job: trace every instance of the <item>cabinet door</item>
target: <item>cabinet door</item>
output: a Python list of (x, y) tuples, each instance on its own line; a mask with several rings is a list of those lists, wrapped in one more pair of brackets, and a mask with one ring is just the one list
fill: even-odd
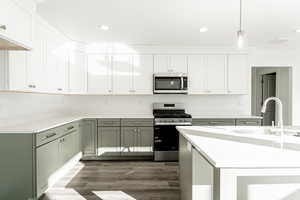
[(97, 121), (95, 120), (84, 120), (83, 119), (81, 128), (82, 142), (82, 147), (83, 155), (96, 155), (96, 149), (97, 125)]
[(231, 94), (246, 94), (248, 93), (249, 71), (250, 70), (248, 66), (247, 65), (247, 56), (245, 55), (229, 55), (228, 58), (228, 93)]
[(99, 127), (98, 132), (98, 155), (101, 156), (119, 156), (120, 154), (121, 147), (120, 146), (120, 137), (121, 139), (120, 131), (120, 127)]
[(170, 57), (168, 72), (181, 73), (187, 73), (187, 66), (188, 68), (187, 61), (187, 56), (183, 55), (174, 55), (170, 56)]
[(188, 57), (188, 64), (189, 84), (188, 86), (189, 90), (189, 94), (201, 94), (205, 93), (206, 89), (205, 88), (206, 74), (204, 62), (204, 56), (202, 55), (192, 55)]
[(56, 168), (57, 170), (60, 165), (59, 154), (59, 139), (54, 141), (46, 144), (36, 149), (36, 161), (37, 185), (37, 195), (39, 196), (49, 187), (48, 183), (49, 184), (48, 180), (51, 174), (55, 172)]
[(117, 56), (113, 56), (113, 93), (116, 94), (129, 94), (133, 92), (132, 83), (132, 76), (133, 72), (132, 63), (132, 56), (128, 55), (115, 55)]
[(155, 56), (154, 57), (154, 72), (157, 73), (164, 73), (168, 72), (169, 60), (169, 56), (167, 55), (157, 55)]
[(218, 94), (224, 94), (226, 91), (226, 64), (226, 56), (222, 55), (208, 55), (206, 56), (205, 57), (205, 63), (206, 79), (206, 83), (205, 87), (207, 93)]
[(4, 25), (6, 27), (2, 29), (0, 29), (0, 34), (3, 35), (7, 36), (9, 38), (29, 47), (31, 47), (32, 33), (32, 14), (26, 10), (21, 7), (20, 4), (15, 2), (16, 1), (8, 0), (3, 0), (1, 1), (0, 12), (0, 26)]
[(110, 56), (100, 55), (89, 55), (88, 58), (88, 93), (97, 94), (110, 94), (113, 92), (112, 89), (112, 73), (111, 58)]
[(136, 155), (136, 150), (137, 140), (137, 128), (135, 127), (122, 127), (121, 130), (121, 155)]
[(157, 73), (187, 73), (187, 56), (183, 55), (158, 55), (154, 57), (154, 72)]
[(67, 51), (64, 46), (64, 41), (65, 43), (64, 37), (54, 30), (52, 30), (52, 27), (49, 27), (48, 32), (46, 43), (46, 64), (48, 71), (48, 84), (50, 92), (58, 93), (67, 92)]
[(136, 55), (134, 56), (133, 57), (133, 92), (136, 94), (153, 94), (153, 56), (151, 55)]
[(12, 5), (13, 2), (10, 0), (3, 0), (1, 1), (0, 12), (0, 26), (6, 26), (5, 28), (1, 29), (0, 30), (0, 35), (2, 35), (9, 36), (10, 22), (11, 19), (9, 18), (12, 18), (10, 12)]
[(153, 151), (153, 127), (139, 127), (138, 130), (138, 143), (137, 143), (135, 151), (139, 153), (141, 155), (152, 155)]
[(87, 62), (85, 53), (83, 52), (77, 51), (73, 51), (70, 53), (69, 60), (69, 91), (72, 93), (86, 93), (87, 69), (86, 62)]
[(62, 165), (69, 161), (75, 154), (76, 149), (76, 145), (75, 134), (72, 133), (65, 136), (59, 140), (60, 142), (60, 151), (61, 165)]
[(19, 51), (9, 51), (9, 64), (8, 62), (9, 68), (9, 90), (22, 91), (24, 91), (28, 89), (27, 84), (27, 70), (28, 54), (27, 52)]
[(28, 90), (33, 91), (46, 91), (47, 89), (47, 82), (48, 78), (45, 53), (46, 40), (45, 35), (48, 34), (46, 27), (43, 22), (40, 18), (36, 17), (34, 21), (33, 34), (33, 44), (34, 48), (29, 52), (28, 51), (29, 56), (29, 60), (27, 68), (27, 84)]

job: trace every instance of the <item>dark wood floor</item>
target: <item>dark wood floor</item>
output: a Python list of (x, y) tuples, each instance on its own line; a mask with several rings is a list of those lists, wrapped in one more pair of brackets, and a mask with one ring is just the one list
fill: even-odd
[(42, 200), (180, 200), (180, 195), (178, 175), (178, 163), (150, 162), (108, 162), (94, 161), (92, 162), (79, 162), (74, 168), (43, 196)]

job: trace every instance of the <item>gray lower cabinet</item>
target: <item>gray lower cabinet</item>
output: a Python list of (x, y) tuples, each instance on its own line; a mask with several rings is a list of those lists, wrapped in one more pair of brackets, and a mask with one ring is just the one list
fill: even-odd
[(36, 189), (38, 197), (42, 195), (53, 183), (51, 176), (72, 159), (76, 155), (81, 152), (81, 142), (80, 144), (81, 133), (78, 124), (74, 124), (72, 130), (67, 127), (71, 125), (62, 126), (61, 129), (55, 129), (61, 133), (55, 132), (63, 136), (50, 142), (41, 145), (36, 148)]
[(37, 178), (36, 176), (37, 184), (37, 194), (38, 196), (42, 195), (44, 191), (48, 188), (48, 179), (51, 175), (56, 170), (60, 167), (61, 163), (60, 158), (60, 151), (59, 151), (61, 144), (60, 140), (55, 140), (36, 149), (36, 158), (37, 162), (36, 164)]
[(121, 149), (120, 144), (120, 127), (98, 127), (98, 156), (120, 156)]
[(236, 126), (261, 126), (262, 124), (262, 119), (237, 119), (236, 122)]
[(0, 164), (0, 175), (1, 179), (0, 188), (0, 199), (25, 200), (37, 199), (63, 174), (61, 170), (62, 168), (67, 169), (76, 163), (80, 158), (81, 145), (80, 142), (81, 134), (78, 122), (73, 122), (62, 126), (38, 133), (24, 133), (16, 134), (14, 133), (0, 134), (0, 156), (5, 161)]
[(153, 127), (122, 127), (121, 130), (121, 155), (128, 156), (149, 156), (153, 155)]
[(111, 160), (112, 159), (128, 159), (130, 156), (130, 159), (146, 157), (153, 156), (153, 119), (145, 119), (147, 118), (139, 119), (128, 118), (126, 119), (112, 119), (106, 118), (104, 119), (98, 119), (97, 122), (98, 126), (97, 143), (97, 151), (98, 159), (104, 160), (107, 159)]
[(253, 118), (249, 119), (202, 119), (204, 118), (199, 119), (195, 118), (197, 119), (193, 119), (192, 124), (195, 126), (261, 126), (262, 119), (254, 119)]
[(193, 123), (194, 126), (235, 126), (235, 119), (193, 119), (192, 123)]
[(97, 142), (96, 137), (97, 139), (97, 120), (95, 119), (84, 119), (86, 120), (82, 120), (81, 124), (82, 140), (82, 146), (83, 156), (95, 156), (96, 154)]

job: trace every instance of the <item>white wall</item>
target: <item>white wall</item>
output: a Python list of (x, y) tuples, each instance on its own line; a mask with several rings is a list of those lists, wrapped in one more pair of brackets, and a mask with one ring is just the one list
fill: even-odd
[(152, 96), (76, 96), (68, 97), (68, 104), (72, 109), (72, 113), (93, 114), (103, 114), (107, 115), (114, 114), (152, 114), (152, 103), (157, 102), (180, 102), (186, 105), (187, 112), (193, 115), (249, 115), (251, 111), (250, 103), (248, 95), (233, 95), (235, 96), (227, 95), (229, 96), (222, 95), (200, 96), (176, 95), (154, 95)]
[(10, 123), (18, 123), (23, 121), (32, 120), (49, 116), (50, 115), (58, 115), (66, 112), (67, 108), (66, 100), (65, 96), (59, 95), (35, 94), (23, 93), (25, 94), (19, 93), (0, 93), (0, 122), (1, 126)]

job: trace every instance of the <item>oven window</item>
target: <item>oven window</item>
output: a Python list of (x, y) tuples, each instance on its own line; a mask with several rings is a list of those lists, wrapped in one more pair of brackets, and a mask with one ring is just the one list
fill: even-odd
[(155, 80), (155, 90), (180, 90), (182, 86), (181, 85), (181, 79), (179, 76), (178, 78), (174, 77), (156, 77)]
[(179, 139), (179, 133), (176, 128), (176, 126), (154, 126), (154, 151), (178, 151)]

